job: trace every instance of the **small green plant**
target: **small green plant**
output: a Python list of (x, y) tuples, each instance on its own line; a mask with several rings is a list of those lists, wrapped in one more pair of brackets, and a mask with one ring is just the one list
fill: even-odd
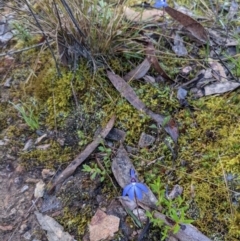
[(78, 144), (80, 145), (78, 146), (85, 146), (88, 142), (89, 141), (87, 137), (85, 135), (83, 131), (79, 130), (78, 129), (77, 134), (80, 140)]
[(154, 183), (149, 185), (151, 188), (153, 192), (157, 194), (158, 200), (158, 201), (157, 205), (161, 205), (163, 208), (163, 212), (169, 220), (173, 225), (174, 226), (167, 226), (164, 222), (163, 220), (154, 217), (154, 213), (148, 212), (147, 211), (147, 215), (150, 219), (154, 226), (159, 227), (160, 227), (162, 231), (162, 239), (160, 240), (163, 240), (168, 236), (169, 232), (176, 233), (178, 232), (183, 224), (189, 224), (193, 222), (194, 220), (187, 219), (186, 216), (186, 212), (189, 206), (185, 204), (185, 200), (180, 196), (179, 196), (173, 200), (168, 199), (165, 194), (165, 191), (163, 185), (160, 180), (159, 176), (158, 179), (154, 181)]
[(21, 40), (25, 42), (29, 42), (32, 38), (32, 37), (28, 30), (27, 29), (23, 27), (24, 26), (16, 22), (15, 23), (14, 21), (13, 26), (16, 31), (16, 32), (15, 36), (19, 38)]
[(102, 146), (99, 146), (98, 149), (101, 153), (103, 156), (103, 166), (98, 160), (98, 163), (94, 163), (92, 166), (85, 164), (83, 166), (83, 171), (86, 172), (90, 173), (91, 176), (90, 177), (92, 180), (96, 178), (97, 175), (100, 175), (100, 181), (103, 182), (108, 176), (110, 179), (110, 175), (109, 177), (111, 163), (110, 158), (111, 154), (111, 150), (110, 148), (106, 148), (103, 144)]
[[(18, 112), (19, 112), (26, 123), (30, 128), (32, 130), (37, 130), (39, 127), (39, 122), (38, 118), (34, 113), (34, 109), (32, 107), (25, 104), (15, 104), (11, 102), (10, 102)], [(33, 104), (36, 104), (34, 100), (33, 99)]]

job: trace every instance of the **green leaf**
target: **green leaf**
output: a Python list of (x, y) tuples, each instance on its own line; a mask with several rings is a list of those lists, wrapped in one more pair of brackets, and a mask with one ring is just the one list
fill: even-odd
[(176, 234), (180, 229), (180, 225), (178, 224), (174, 226), (173, 229), (173, 233)]

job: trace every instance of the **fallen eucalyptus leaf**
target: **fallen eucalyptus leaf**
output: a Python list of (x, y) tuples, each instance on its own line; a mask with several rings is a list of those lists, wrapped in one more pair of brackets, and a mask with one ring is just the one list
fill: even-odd
[(124, 76), (124, 80), (129, 81), (129, 80), (133, 80), (133, 79), (137, 80), (145, 76), (149, 69), (150, 69), (151, 65), (147, 58), (145, 58), (145, 60), (139, 65), (134, 69), (132, 70)]
[(166, 8), (165, 6), (165, 11), (173, 18), (185, 27), (193, 36), (199, 40), (204, 43), (207, 43), (208, 41), (208, 37), (207, 32), (203, 26), (198, 22), (189, 16), (168, 6)]
[(145, 49), (145, 50), (147, 57), (148, 61), (152, 64), (153, 67), (159, 75), (163, 77), (164, 79), (169, 80), (173, 82), (173, 81), (166, 73), (162, 68), (159, 63), (155, 53), (155, 49), (153, 43), (150, 41), (148, 41), (148, 43)]
[(126, 81), (125, 81), (119, 76), (107, 70), (107, 74), (109, 79), (117, 90), (119, 91), (121, 95), (125, 98), (137, 109), (142, 112), (143, 112), (148, 115), (154, 120), (156, 121), (158, 125), (162, 126), (165, 130), (171, 137), (174, 141), (175, 142), (177, 142), (178, 138), (178, 129), (176, 123), (171, 119), (168, 123), (164, 124), (165, 116), (158, 114), (155, 113), (148, 109), (144, 103), (139, 99), (135, 92)]

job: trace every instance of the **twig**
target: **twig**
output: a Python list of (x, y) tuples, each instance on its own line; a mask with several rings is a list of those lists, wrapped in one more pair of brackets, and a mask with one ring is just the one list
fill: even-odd
[[(2, 54), (0, 54), (0, 58), (1, 57), (8, 55), (11, 55), (19, 53), (30, 50), (31, 49), (39, 47), (43, 45), (44, 44), (46, 43), (44, 42), (42, 43), (41, 43), (28, 47), (18, 50), (14, 51), (10, 51)], [(52, 40), (50, 41), (48, 42), (50, 43), (54, 41)]]
[(115, 122), (115, 116), (113, 116), (109, 121), (106, 126), (95, 140), (89, 144), (87, 146), (84, 150), (84, 151), (79, 154), (66, 168), (58, 177), (50, 187), (48, 190), (49, 194), (50, 193), (54, 190), (56, 186), (60, 184), (67, 178), (72, 175), (78, 166), (85, 160), (89, 157), (89, 156), (95, 149), (103, 140), (108, 134), (113, 127)]
[(106, 171), (106, 174), (109, 179), (111, 182), (116, 191), (117, 191), (117, 187), (115, 186), (113, 181), (109, 174), (108, 174), (106, 169), (101, 163), (97, 156), (95, 156), (95, 157), (97, 164), (102, 171)]

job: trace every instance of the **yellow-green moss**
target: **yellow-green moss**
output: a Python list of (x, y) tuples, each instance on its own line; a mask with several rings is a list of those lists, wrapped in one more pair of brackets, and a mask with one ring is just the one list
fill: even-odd
[(22, 165), (26, 167), (28, 169), (30, 169), (37, 166), (41, 166), (47, 168), (54, 168), (58, 169), (59, 165), (66, 164), (66, 165), (73, 159), (74, 155), (74, 154), (73, 150), (69, 147), (62, 147), (55, 141), (51, 141), (50, 144), (49, 142), (50, 146), (48, 149), (44, 150), (36, 149), (29, 152), (23, 152), (20, 154), (21, 160)]

